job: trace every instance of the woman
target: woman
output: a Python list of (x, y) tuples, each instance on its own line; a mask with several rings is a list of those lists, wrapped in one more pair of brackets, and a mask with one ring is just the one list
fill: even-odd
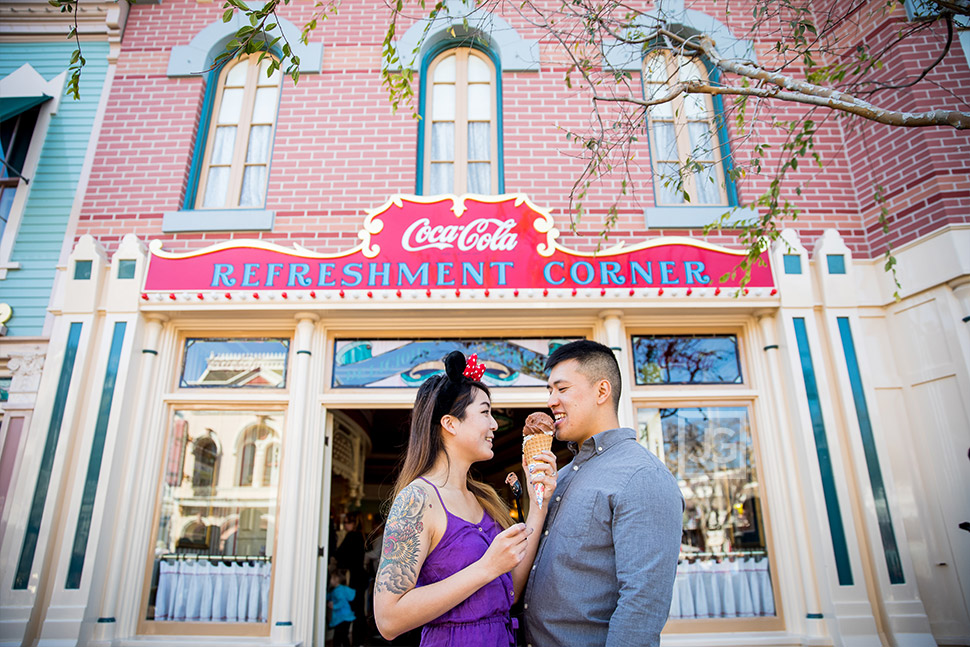
[(492, 458), (492, 442), (497, 425), (491, 414), (490, 390), (480, 381), (484, 368), (473, 354), (467, 363), (459, 351), (445, 357), (446, 373), (432, 377), (419, 388), (412, 416), (409, 444), (385, 528), (382, 556), (375, 583), (375, 611), (378, 629), (387, 640), (422, 625), (421, 647), (460, 645), (507, 647), (514, 644), (509, 608), (523, 591), (534, 558), (547, 508), (535, 506), (534, 484), (544, 483), (548, 497), (556, 487), (555, 456), (549, 451), (540, 455), (544, 463), (531, 474), (529, 492), (533, 502), (526, 522), (513, 525), (507, 508), (492, 488), (469, 477), (470, 464)]

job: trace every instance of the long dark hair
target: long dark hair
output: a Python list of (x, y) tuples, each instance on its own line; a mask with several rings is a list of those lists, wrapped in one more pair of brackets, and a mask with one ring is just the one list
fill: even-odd
[[(484, 383), (462, 376), (467, 361), (461, 352), (455, 350), (445, 358), (445, 373), (433, 376), (424, 382), (418, 390), (411, 418), (409, 442), (403, 463), (395, 485), (394, 497), (409, 484), (432, 469), (440, 454), (447, 454), (442, 435), (441, 418), (445, 415), (452, 415), (460, 420), (464, 420), (466, 408), (473, 402), (476, 388), (482, 391), (490, 398), (490, 391)], [(513, 524), (508, 508), (492, 487), (474, 479), (468, 474), (466, 478), (466, 485), (488, 514), (505, 529)]]

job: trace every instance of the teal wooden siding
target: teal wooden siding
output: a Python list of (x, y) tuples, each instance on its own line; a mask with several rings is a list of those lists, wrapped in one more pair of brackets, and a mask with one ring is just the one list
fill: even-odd
[[(107, 58), (109, 48), (107, 43), (84, 42), (82, 50), (87, 62), (81, 76), (81, 99), (76, 101), (69, 97), (62, 97), (57, 114), (52, 117), (36, 172), (30, 177), (31, 189), (12, 252), (11, 261), (20, 263), (21, 269), (8, 271), (6, 279), (0, 282), (0, 301), (10, 304), (14, 315), (7, 324), (10, 336), (39, 336), (43, 334), (43, 326), (52, 288), (56, 265), (63, 242), (108, 67)], [(74, 44), (70, 42), (45, 43), (0, 43), (0, 77), (4, 77), (28, 62), (45, 80), (50, 80), (68, 68)]]

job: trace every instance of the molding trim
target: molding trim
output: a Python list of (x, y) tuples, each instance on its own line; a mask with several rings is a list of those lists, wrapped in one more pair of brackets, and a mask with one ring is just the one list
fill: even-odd
[(442, 43), (449, 41), (478, 38), (484, 39), (489, 47), (499, 56), (502, 72), (538, 71), (540, 67), (539, 44), (537, 40), (527, 40), (522, 38), (517, 31), (502, 18), (475, 6), (474, 2), (466, 0), (446, 0), (443, 11), (432, 21), (426, 19), (415, 22), (395, 43), (398, 59), (394, 64), (388, 64), (382, 58), (382, 68), (387, 71), (399, 71), (403, 69), (416, 69), (427, 53)]
[[(700, 11), (685, 8), (682, 0), (663, 3), (656, 9), (642, 14), (626, 33), (649, 32), (658, 24), (681, 27), (692, 33), (707, 35), (713, 39), (718, 53), (725, 58), (756, 61), (756, 55), (752, 41), (737, 38), (725, 24), (713, 17)], [(641, 46), (613, 40), (603, 40), (604, 68), (640, 72), (642, 68), (643, 50)]]
[(204, 210), (183, 210), (163, 213), (162, 231), (166, 233), (185, 232), (230, 231), (272, 231), (275, 218), (275, 211), (262, 209), (208, 209)]
[(644, 208), (644, 215), (646, 226), (651, 229), (669, 229), (700, 228), (712, 223), (727, 212), (731, 213), (729, 223), (741, 222), (758, 217), (758, 211), (753, 207), (707, 206), (662, 206)]
[[(240, 28), (249, 24), (238, 11), (228, 24), (219, 19), (209, 24), (196, 34), (188, 45), (177, 45), (172, 47), (167, 71), (168, 77), (188, 77), (197, 76), (211, 68), (217, 56)], [(280, 17), (278, 25), (283, 35), (289, 42), (294, 54), (300, 58), (300, 74), (320, 73), (322, 69), (323, 53), (323, 42), (305, 44), (301, 43), (301, 29), (289, 21)]]

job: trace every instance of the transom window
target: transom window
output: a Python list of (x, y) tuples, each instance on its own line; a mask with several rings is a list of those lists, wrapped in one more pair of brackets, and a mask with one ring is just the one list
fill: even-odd
[[(728, 201), (712, 97), (708, 95), (682, 93), (673, 100), (649, 107), (648, 117), (652, 164), (656, 201), (657, 205), (727, 205)], [(707, 70), (699, 60), (676, 55), (667, 50), (657, 50), (647, 56), (644, 62), (643, 79), (648, 100), (666, 96), (672, 84), (692, 81), (708, 82)]]
[(278, 69), (267, 75), (271, 61), (268, 55), (259, 63), (259, 53), (240, 58), (226, 67), (219, 76), (196, 199), (196, 208), (220, 208), (263, 207), (265, 200), (274, 129), (277, 116), (282, 75)]
[(448, 193), (494, 194), (498, 191), (497, 81), (495, 67), (487, 55), (470, 48), (446, 50), (432, 61), (427, 71), (428, 87), (425, 91), (424, 166), (424, 193), (428, 195)]

